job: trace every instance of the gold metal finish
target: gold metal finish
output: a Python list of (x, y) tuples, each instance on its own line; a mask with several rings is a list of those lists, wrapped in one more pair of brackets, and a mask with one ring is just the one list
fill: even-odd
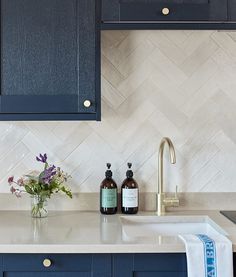
[(44, 267), (48, 268), (49, 267), (50, 267), (52, 263), (50, 259), (44, 259), (43, 263)]
[(91, 105), (91, 101), (89, 100), (85, 100), (84, 103), (83, 103), (86, 108), (89, 108)]
[(179, 206), (179, 200), (177, 194), (177, 187), (176, 190), (175, 197), (171, 198), (166, 198), (164, 193), (163, 186), (163, 163), (164, 149), (166, 144), (168, 145), (170, 154), (170, 162), (173, 164), (177, 163), (176, 162), (176, 156), (174, 146), (172, 142), (169, 138), (165, 137), (164, 137), (161, 142), (159, 147), (158, 162), (158, 185), (157, 204), (157, 215), (161, 215), (165, 213), (165, 207), (168, 206)]
[(162, 14), (166, 16), (170, 13), (170, 10), (167, 8), (163, 8), (162, 10)]

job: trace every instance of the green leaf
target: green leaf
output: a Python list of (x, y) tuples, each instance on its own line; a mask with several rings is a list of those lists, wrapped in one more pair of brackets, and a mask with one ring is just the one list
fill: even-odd
[(61, 187), (61, 191), (65, 193), (68, 197), (72, 199), (72, 194), (70, 190), (63, 186)]
[(39, 176), (38, 178), (38, 176), (28, 175), (23, 175), (26, 177), (33, 180), (38, 181)]
[(49, 192), (51, 191), (41, 191), (40, 194), (41, 197), (44, 198), (50, 198), (51, 193)]
[(32, 195), (36, 194), (34, 192), (30, 187), (31, 186), (25, 185), (25, 188), (26, 192)]

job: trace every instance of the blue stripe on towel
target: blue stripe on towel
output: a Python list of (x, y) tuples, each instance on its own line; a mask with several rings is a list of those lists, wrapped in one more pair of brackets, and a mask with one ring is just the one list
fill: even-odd
[(196, 235), (201, 241), (203, 243), (204, 249), (205, 267), (205, 276), (208, 277), (217, 277), (217, 271), (216, 256), (216, 252), (215, 241), (206, 235), (201, 234), (197, 234), (199, 235)]

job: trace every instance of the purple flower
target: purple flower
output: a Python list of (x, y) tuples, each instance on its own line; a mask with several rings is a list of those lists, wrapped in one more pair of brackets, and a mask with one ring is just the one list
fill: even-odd
[(56, 173), (56, 168), (53, 164), (53, 166), (49, 167), (48, 168), (44, 170), (44, 174), (42, 178), (42, 179), (45, 184), (49, 184), (53, 177)]
[(14, 181), (14, 176), (10, 176), (8, 179), (8, 183), (11, 185)]
[(47, 162), (47, 154), (45, 153), (44, 155), (40, 154), (38, 155), (40, 156), (36, 156), (36, 160), (40, 162), (45, 163)]

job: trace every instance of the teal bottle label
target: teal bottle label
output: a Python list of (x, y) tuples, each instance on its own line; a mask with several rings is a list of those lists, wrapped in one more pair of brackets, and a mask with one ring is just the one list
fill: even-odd
[(117, 207), (117, 189), (115, 188), (113, 189), (102, 189), (102, 193), (101, 195), (102, 199), (101, 203), (103, 208), (113, 208)]

